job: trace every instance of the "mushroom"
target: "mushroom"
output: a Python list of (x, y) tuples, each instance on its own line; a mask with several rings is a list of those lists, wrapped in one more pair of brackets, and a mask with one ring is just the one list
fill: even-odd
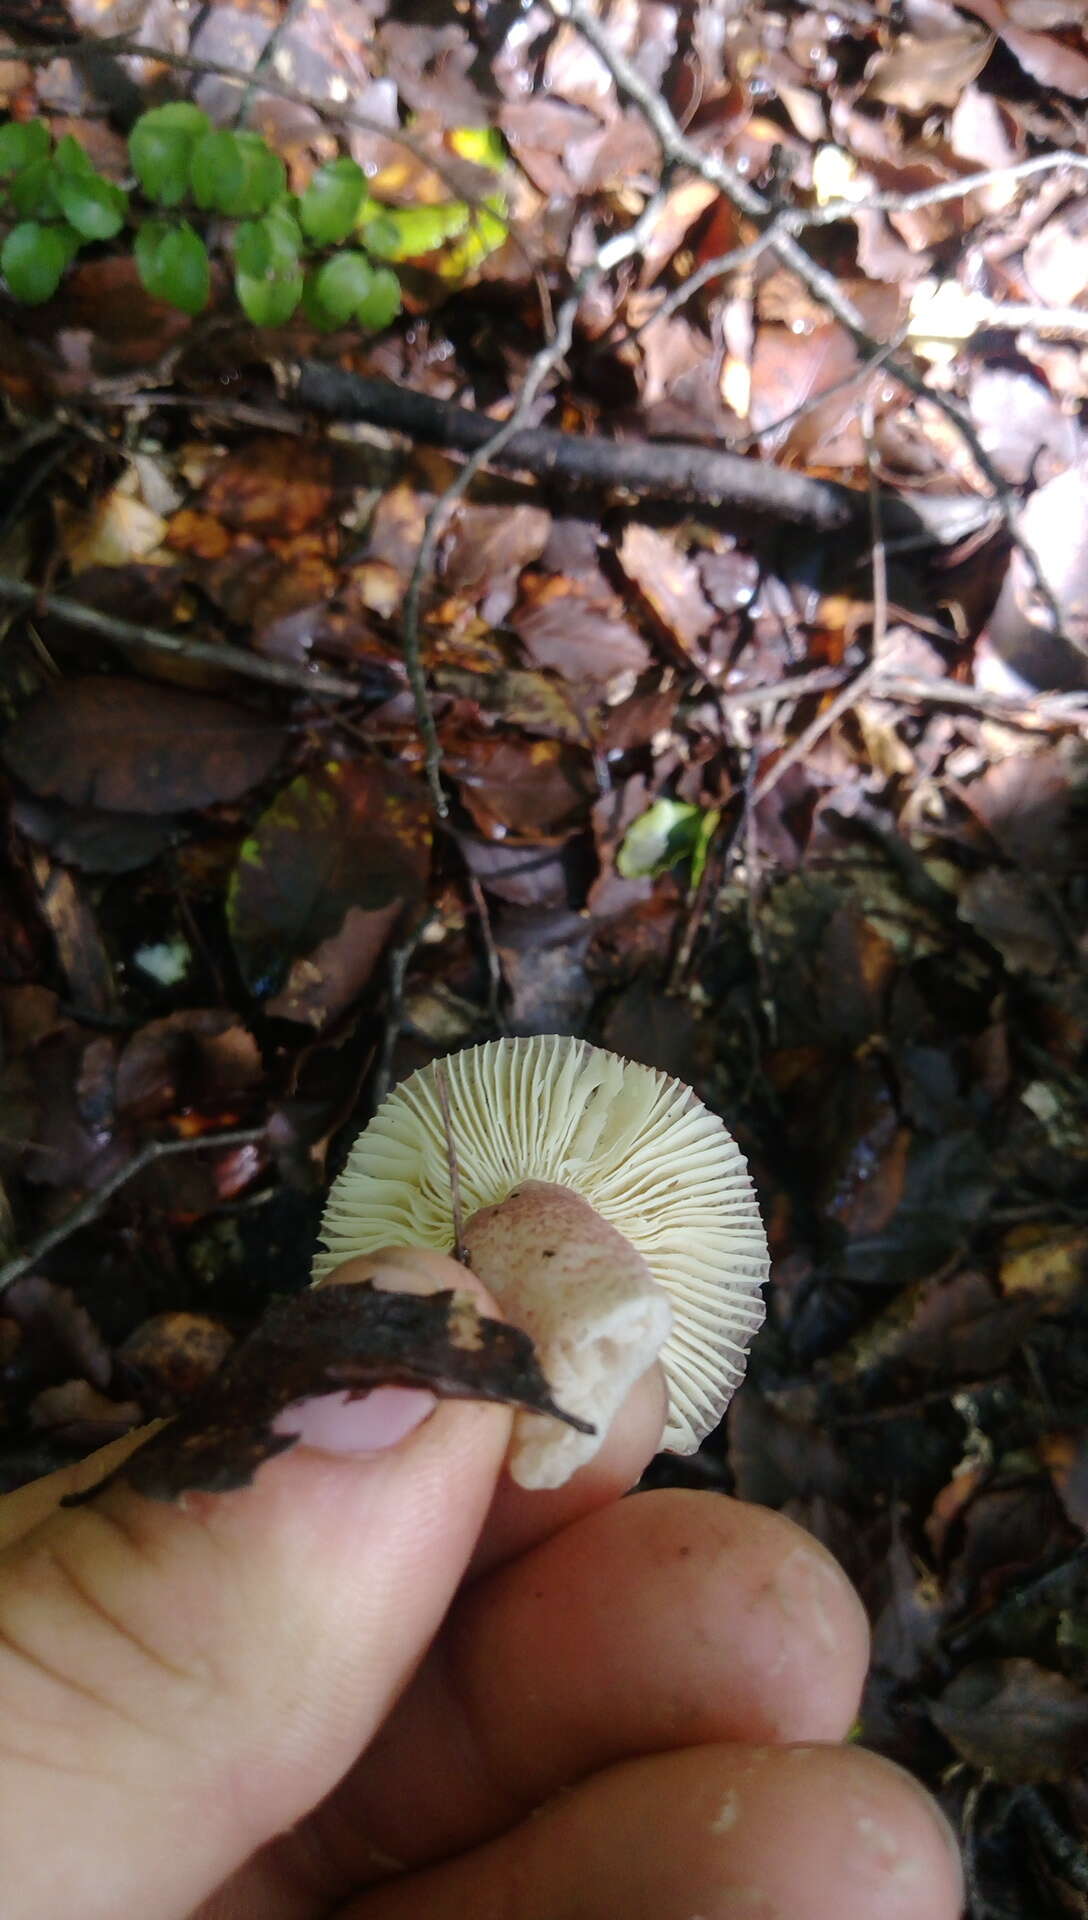
[[(680, 1081), (569, 1036), (542, 1036), (485, 1043), (443, 1060), (412, 1074), (385, 1100), (355, 1144), (327, 1199), (313, 1277), (323, 1279), (348, 1259), (393, 1245), (453, 1249), (458, 1201), (468, 1262), (513, 1322), (531, 1335), (558, 1404), (594, 1423), (596, 1435), (581, 1435), (542, 1415), (517, 1414), (510, 1463), (511, 1476), (524, 1487), (559, 1486), (594, 1453), (631, 1385), (660, 1353), (669, 1392), (664, 1447), (689, 1454), (718, 1422), (743, 1372), (746, 1349), (764, 1316), (761, 1286), (769, 1270), (766, 1240), (746, 1163), (723, 1123)], [(459, 1194), (451, 1193), (451, 1140)]]

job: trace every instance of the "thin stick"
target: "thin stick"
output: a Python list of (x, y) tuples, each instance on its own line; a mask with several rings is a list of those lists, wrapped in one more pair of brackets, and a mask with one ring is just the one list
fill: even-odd
[(97, 634), (124, 648), (141, 648), (212, 665), (261, 682), (316, 696), (358, 700), (360, 687), (342, 676), (268, 660), (228, 643), (219, 644), (195, 640), (106, 614), (70, 597), (39, 590), (32, 584), (0, 573), (0, 601), (18, 606)]
[(874, 419), (871, 399), (866, 397), (861, 412), (861, 427), (866, 459), (870, 520), (873, 605), (871, 657), (878, 667), (882, 664), (886, 653), (888, 618), (888, 595), (887, 564), (879, 484), (877, 474)]
[(791, 768), (803, 760), (833, 724), (861, 698), (863, 694), (870, 691), (877, 671), (876, 663), (870, 659), (860, 670), (782, 753), (776, 762), (754, 787), (751, 800), (756, 804), (768, 795)]
[(459, 1170), (454, 1137), (445, 1064), (443, 1060), (437, 1060), (435, 1067), (435, 1083), (443, 1121), (450, 1185), (451, 1209), (454, 1232), (453, 1256), (464, 1266), (469, 1265), (463, 1231), (463, 1214)]
[(0, 1266), (0, 1293), (32, 1269), (60, 1244), (100, 1216), (116, 1192), (150, 1165), (161, 1159), (175, 1155), (262, 1143), (266, 1138), (266, 1128), (237, 1129), (186, 1139), (153, 1141), (147, 1144), (91, 1194), (57, 1222), (37, 1236), (18, 1254)]

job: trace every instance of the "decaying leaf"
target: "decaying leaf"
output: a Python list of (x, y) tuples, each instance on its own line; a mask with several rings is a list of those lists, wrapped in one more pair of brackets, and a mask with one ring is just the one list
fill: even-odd
[(162, 1429), (98, 1486), (67, 1501), (81, 1505), (114, 1481), (123, 1480), (149, 1498), (170, 1502), (188, 1491), (226, 1492), (249, 1485), (259, 1465), (294, 1446), (297, 1437), (271, 1431), (277, 1413), (306, 1398), (342, 1392), (356, 1398), (383, 1384), (425, 1387), (440, 1397), (494, 1401), (554, 1417), (584, 1432), (593, 1430), (557, 1406), (536, 1361), (531, 1339), (516, 1327), (479, 1316), (471, 1298), (449, 1290), (425, 1297), (382, 1291), (368, 1283), (329, 1286), (274, 1301), (257, 1327), (234, 1351), (174, 1422)]
[(1059, 1779), (1088, 1762), (1088, 1701), (1082, 1688), (1061, 1673), (1046, 1670), (1029, 1659), (1013, 1658), (999, 1661), (979, 1661), (963, 1669), (929, 1708), (931, 1718), (961, 1756), (973, 1766), (1010, 1785)]
[(21, 713), (4, 740), (2, 752), (6, 766), (38, 796), (59, 798), (76, 807), (91, 806), (124, 813), (158, 814), (180, 811), (236, 799), (268, 776), (283, 750), (282, 729), (251, 712), (228, 702), (122, 676), (93, 675), (60, 682), (38, 695)]
[(418, 897), (428, 874), (431, 828), (423, 791), (375, 759), (371, 762), (327, 762), (312, 773), (302, 774), (276, 796), (242, 847), (229, 889), (227, 911), (232, 941), (249, 990), (260, 997), (279, 991), (294, 957), (309, 955), (339, 931), (351, 906), (371, 911), (388, 907), (392, 901)]

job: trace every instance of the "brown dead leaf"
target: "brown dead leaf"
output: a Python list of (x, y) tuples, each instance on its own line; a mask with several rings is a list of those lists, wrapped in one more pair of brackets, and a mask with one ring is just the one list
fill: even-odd
[(605, 686), (622, 674), (643, 672), (651, 660), (646, 644), (625, 618), (621, 602), (610, 592), (602, 578), (587, 580), (531, 575), (523, 580), (521, 596), (509, 620), (537, 666), (556, 671), (568, 682)]
[(695, 561), (681, 552), (675, 540), (651, 527), (633, 522), (626, 527), (617, 557), (625, 575), (655, 617), (655, 621), (684, 664), (704, 657), (710, 632), (716, 624), (715, 610), (704, 597)]
[(988, 59), (993, 42), (988, 34), (966, 28), (962, 31), (923, 40), (908, 34), (897, 34), (889, 48), (875, 56), (868, 68), (864, 97), (920, 115), (936, 105), (954, 107), (964, 89), (975, 79)]
[(200, 495), (201, 512), (233, 529), (287, 539), (328, 518), (333, 498), (333, 466), (331, 450), (320, 442), (288, 436), (266, 436), (237, 449), (217, 468)]
[(310, 954), (293, 958), (283, 988), (266, 1003), (266, 1012), (272, 1017), (302, 1022), (319, 1030), (337, 1018), (363, 990), (378, 965), (390, 935), (404, 908), (399, 898), (382, 907), (368, 910), (355, 906), (349, 907), (339, 930), (320, 943)]
[(119, 1111), (129, 1119), (144, 1121), (190, 1109), (216, 1114), (231, 1110), (258, 1086), (262, 1076), (260, 1053), (251, 1034), (233, 1014), (218, 1010), (185, 1009), (146, 1024), (126, 1043), (117, 1065), (116, 1096)]
[(551, 528), (551, 516), (545, 509), (523, 502), (500, 505), (463, 505), (445, 549), (442, 583), (453, 592), (467, 592), (487, 586), (490, 593), (498, 582), (508, 581), (511, 586), (523, 567), (540, 558)]
[(527, 838), (566, 834), (585, 816), (594, 787), (586, 757), (554, 740), (539, 739), (530, 743), (509, 739), (482, 738), (449, 745), (445, 755), (446, 769), (459, 786), (462, 801), (482, 833), (496, 838), (508, 833)]
[(1028, 1658), (977, 1662), (963, 1669), (928, 1708), (934, 1723), (968, 1764), (1007, 1785), (1059, 1780), (1088, 1762), (1088, 1701), (1082, 1688), (1062, 1674), (1044, 1669)]
[(269, 775), (282, 750), (282, 731), (246, 709), (218, 700), (122, 676), (88, 675), (50, 686), (25, 707), (3, 741), (2, 756), (9, 770), (40, 796), (56, 796), (74, 806), (91, 805), (121, 812), (158, 813), (187, 810), (237, 798)]
[(38, 890), (39, 907), (54, 939), (58, 961), (68, 987), (69, 998), (85, 1013), (107, 1017), (116, 1011), (119, 985), (85, 886), (66, 868), (52, 863), (44, 853), (35, 853), (32, 866)]
[(1018, 25), (1015, 0), (958, 0), (964, 11), (970, 11), (1003, 40), (1009, 51), (1029, 75), (1042, 85), (1079, 99), (1088, 98), (1088, 55), (1063, 41), (1044, 33), (1036, 33)]

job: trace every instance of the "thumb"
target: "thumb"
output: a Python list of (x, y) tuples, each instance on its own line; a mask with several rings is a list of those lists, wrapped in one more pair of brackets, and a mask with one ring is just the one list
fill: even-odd
[[(0, 1856), (5, 1860), (6, 1920), (113, 1920), (123, 1912), (149, 1920), (186, 1915), (257, 1848), (324, 1798), (370, 1740), (434, 1636), (466, 1567), (491, 1499), (509, 1437), (509, 1410), (387, 1387), (357, 1402), (325, 1397), (281, 1417), (303, 1433), (299, 1446), (263, 1467), (251, 1488), (225, 1495), (190, 1494), (179, 1505), (160, 1506), (117, 1481), (86, 1507), (52, 1511), (0, 1551)], [(489, 1299), (465, 1270), (433, 1255), (410, 1258), (402, 1251), (386, 1273), (381, 1257), (336, 1275), (422, 1293), (453, 1285)], [(43, 1505), (41, 1489), (27, 1489), (31, 1517)], [(56, 1497), (71, 1489), (57, 1474)]]

